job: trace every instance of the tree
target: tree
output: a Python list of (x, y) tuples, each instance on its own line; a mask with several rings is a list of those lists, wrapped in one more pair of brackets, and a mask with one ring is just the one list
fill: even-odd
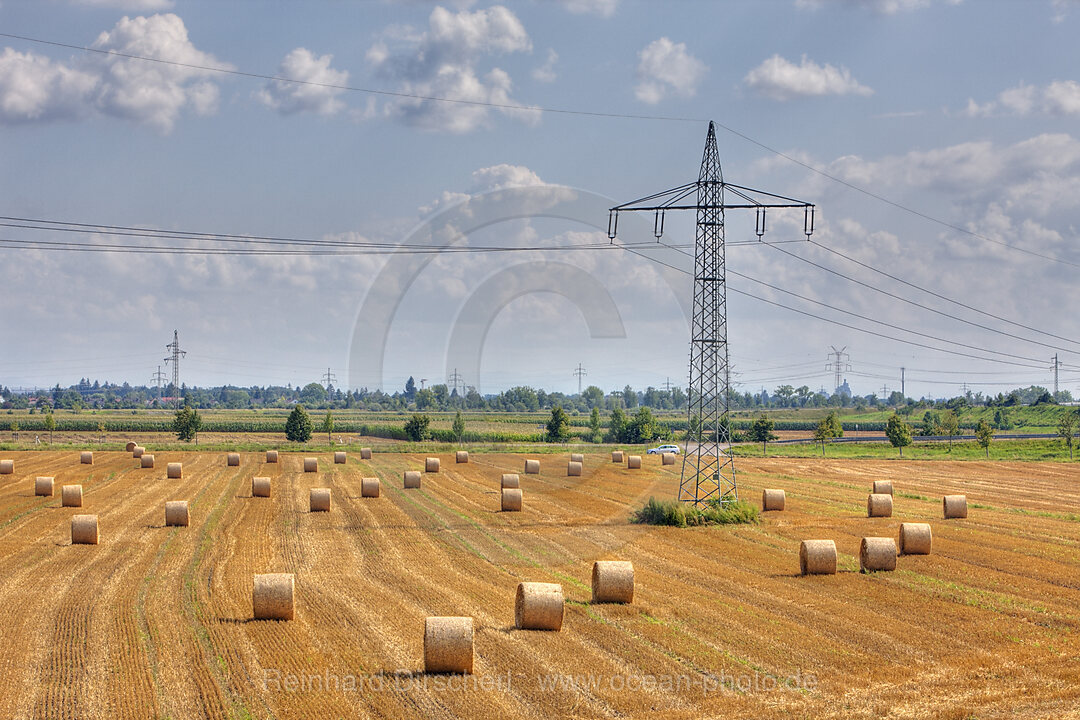
[(941, 423), (941, 418), (939, 414), (933, 411), (927, 410), (924, 414), (920, 431), (920, 435), (926, 437), (942, 434)]
[(19, 437), (19, 432), (20, 428), (18, 422), (16, 421), (11, 423), (11, 429), (14, 441), (18, 443)]
[(953, 410), (949, 409), (944, 411), (941, 415), (939, 428), (941, 433), (949, 437), (949, 451), (951, 451), (953, 437), (959, 434), (959, 423), (957, 415)]
[(637, 394), (628, 383), (624, 388), (622, 392), (622, 399), (626, 408), (633, 408), (637, 406)]
[(843, 437), (844, 433), (839, 415), (836, 411), (832, 411), (825, 417), (830, 433), (830, 437), (836, 438)]
[(324, 432), (327, 433), (328, 439), (328, 444), (332, 444), (332, 439), (331, 435), (334, 428), (334, 420), (331, 411), (328, 410), (321, 423), (319, 428), (320, 432)]
[(452, 431), (459, 444), (462, 441), (466, 428), (462, 413), (459, 409), (456, 413), (452, 426)]
[(911, 428), (899, 415), (894, 412), (889, 418), (886, 425), (886, 435), (893, 447), (899, 448), (900, 456), (902, 458), (903, 447), (912, 444)]
[(604, 393), (600, 388), (594, 385), (590, 385), (582, 391), (581, 398), (591, 408), (602, 407), (604, 400)]
[(44, 420), (45, 429), (49, 432), (49, 441), (51, 445), (53, 441), (53, 433), (56, 427), (56, 422), (53, 414), (51, 411), (46, 414)]
[(103, 421), (99, 421), (97, 425), (100, 440), (99, 441), (103, 443), (105, 440), (106, 430), (106, 426)]
[(989, 447), (994, 434), (994, 428), (982, 418), (975, 429), (975, 433), (978, 444), (985, 449), (987, 459), (989, 459)]
[(589, 426), (591, 433), (591, 441), (598, 444), (602, 439), (601, 426), (601, 421), (599, 407), (594, 406), (591, 411), (590, 415)]
[(302, 405), (297, 405), (290, 414), (286, 422), (285, 431), (287, 440), (295, 442), (306, 442), (311, 438), (313, 430), (313, 424), (307, 412)]
[(425, 388), (415, 393), (416, 406), (418, 410), (423, 410), (437, 406), (437, 399), (433, 390)]
[(817, 425), (814, 432), (814, 440), (821, 442), (822, 456), (825, 456), (825, 441), (832, 437), (831, 432), (827, 418), (823, 418)]
[(620, 407), (616, 406), (612, 411), (609, 423), (609, 437), (611, 442), (624, 442), (627, 422), (626, 414)]
[(557, 442), (565, 442), (570, 437), (568, 416), (561, 406), (557, 405), (552, 409), (551, 416), (546, 427), (547, 428), (546, 441), (554, 443)]
[(632, 419), (627, 425), (625, 435), (625, 442), (636, 444), (649, 442), (656, 437), (658, 429), (653, 414), (649, 408), (642, 406)]
[(428, 435), (428, 430), (430, 422), (430, 418), (424, 414), (413, 414), (406, 422), (404, 426), (404, 430), (408, 438), (414, 442), (419, 442), (424, 440)]
[(415, 396), (416, 392), (416, 384), (413, 377), (411, 375), (406, 382), (405, 387), (405, 395), (411, 400)]
[(173, 423), (173, 430), (176, 434), (178, 439), (185, 442), (189, 442), (195, 440), (197, 445), (197, 434), (201, 426), (202, 421), (196, 410), (189, 403), (185, 403), (184, 407), (176, 411)]
[(749, 434), (749, 439), (755, 442), (762, 442), (763, 446), (763, 455), (767, 454), (767, 442), (779, 438), (772, 432), (775, 426), (775, 422), (764, 413), (761, 413), (758, 418), (751, 427)]
[(1074, 413), (1070, 411), (1064, 414), (1062, 417), (1057, 430), (1059, 435), (1063, 440), (1069, 451), (1070, 460), (1073, 460), (1073, 449), (1076, 417)]
[(329, 397), (326, 389), (321, 384), (312, 382), (306, 385), (300, 392), (300, 401), (312, 407), (317, 407), (326, 405)]

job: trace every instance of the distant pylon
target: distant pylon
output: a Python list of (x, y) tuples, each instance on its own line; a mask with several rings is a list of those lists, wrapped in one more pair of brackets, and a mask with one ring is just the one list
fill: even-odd
[(850, 355), (845, 354), (846, 346), (838, 350), (834, 346), (830, 346), (832, 351), (830, 355), (834, 359), (826, 365), (826, 371), (834, 371), (835, 377), (834, 392), (839, 389), (842, 383), (842, 373), (851, 371), (851, 366), (845, 361), (850, 359)]
[(172, 363), (173, 379), (173, 384), (175, 396), (175, 405), (178, 410), (180, 406), (180, 377), (179, 373), (180, 357), (186, 356), (186, 351), (181, 350), (178, 338), (178, 331), (174, 330), (174, 341), (166, 346), (171, 352), (170, 356), (164, 359), (165, 364)]
[(582, 390), (582, 380), (583, 376), (587, 375), (587, 371), (583, 367), (580, 361), (578, 367), (572, 373), (577, 376), (578, 382), (578, 394), (580, 397)]
[[(716, 500), (724, 502), (737, 500), (737, 485), (730, 443), (728, 412), (730, 377), (727, 328), (725, 234), (725, 209), (754, 209), (756, 214), (756, 233), (760, 239), (764, 235), (766, 210), (770, 208), (801, 208), (804, 212), (804, 231), (808, 238), (813, 231), (814, 205), (797, 200), (724, 182), (713, 122), (709, 123), (698, 180), (610, 209), (608, 233), (613, 242), (617, 234), (618, 214), (624, 211), (646, 211), (654, 213), (654, 234), (659, 242), (664, 230), (664, 217), (667, 210), (694, 210), (696, 214), (694, 296), (689, 368), (688, 431), (679, 492), (679, 500), (699, 504)], [(725, 203), (725, 189), (734, 197), (730, 205)]]

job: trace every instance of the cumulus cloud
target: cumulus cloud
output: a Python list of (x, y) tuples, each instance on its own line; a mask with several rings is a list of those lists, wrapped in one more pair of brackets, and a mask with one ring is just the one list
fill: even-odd
[(6, 47), (0, 57), (0, 123), (18, 123), (74, 119), (98, 114), (128, 119), (154, 128), (163, 133), (171, 131), (178, 116), (185, 109), (204, 115), (215, 112), (218, 99), (218, 86), (207, 79), (215, 73), (192, 66), (230, 67), (198, 49), (190, 42), (183, 21), (173, 13), (148, 17), (123, 18), (109, 31), (101, 33), (92, 45), (96, 48), (129, 55), (145, 56), (182, 64), (172, 65), (97, 53), (65, 62), (28, 52), (23, 54)]
[(964, 114), (970, 117), (986, 117), (1007, 114), (1021, 116), (1040, 114), (1060, 116), (1080, 115), (1080, 83), (1072, 80), (1052, 81), (1044, 87), (1022, 84), (1002, 91), (995, 100), (980, 104), (969, 98)]
[(534, 69), (532, 73), (533, 78), (539, 82), (548, 83), (554, 82), (557, 78), (555, 70), (555, 65), (558, 60), (558, 54), (554, 49), (549, 48), (544, 64)]
[(74, 5), (105, 8), (136, 12), (153, 12), (171, 9), (174, 4), (174, 0), (71, 0)]
[(692, 97), (696, 92), (697, 87), (707, 70), (707, 66), (701, 61), (688, 53), (685, 43), (673, 43), (668, 37), (662, 37), (652, 42), (639, 52), (638, 83), (635, 87), (635, 95), (638, 100), (650, 104), (658, 104), (670, 93), (682, 97)]
[(559, 0), (559, 3), (568, 11), (575, 14), (591, 14), (603, 17), (609, 17), (613, 16), (617, 8), (618, 0)]
[(345, 106), (338, 97), (345, 90), (341, 87), (349, 82), (349, 73), (330, 68), (332, 55), (315, 56), (310, 50), (300, 47), (287, 54), (279, 66), (278, 76), (299, 82), (291, 82), (284, 80), (270, 80), (257, 95), (260, 101), (284, 115), (307, 112), (325, 115), (335, 114)]
[[(859, 6), (868, 8), (882, 15), (892, 15), (902, 12), (912, 11), (928, 7), (933, 4), (933, 0), (796, 0), (795, 5), (800, 8), (807, 9), (817, 9), (830, 4), (841, 4), (851, 6)], [(963, 0), (944, 0), (947, 5), (959, 5)]]
[(803, 56), (800, 64), (796, 65), (777, 54), (766, 60), (747, 74), (744, 79), (746, 86), (760, 94), (775, 100), (784, 101), (799, 97), (855, 94), (863, 96), (871, 95), (873, 90), (857, 82), (848, 69), (842, 66), (838, 68), (829, 64), (819, 65)]
[[(389, 28), (367, 52), (367, 60), (385, 77), (398, 82), (400, 93), (462, 101), (466, 103), (404, 98), (386, 104), (386, 112), (416, 126), (455, 133), (465, 133), (487, 124), (493, 108), (488, 105), (520, 105), (511, 96), (513, 84), (510, 75), (496, 66), (484, 73), (478, 69), (479, 62), (487, 56), (532, 52), (532, 43), (522, 23), (513, 12), (501, 6), (494, 6), (485, 10), (453, 12), (438, 6), (432, 12), (426, 29), (418, 32), (409, 28)], [(535, 108), (498, 108), (499, 112), (525, 122), (538, 122), (539, 114)]]

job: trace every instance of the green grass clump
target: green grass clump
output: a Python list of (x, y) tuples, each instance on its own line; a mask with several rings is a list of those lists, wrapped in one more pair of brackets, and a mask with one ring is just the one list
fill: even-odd
[(630, 519), (633, 523), (682, 527), (736, 524), (753, 524), (759, 522), (759, 510), (755, 505), (742, 501), (730, 501), (722, 504), (719, 500), (712, 500), (702, 508), (675, 500), (658, 500), (651, 496), (647, 504), (632, 514)]

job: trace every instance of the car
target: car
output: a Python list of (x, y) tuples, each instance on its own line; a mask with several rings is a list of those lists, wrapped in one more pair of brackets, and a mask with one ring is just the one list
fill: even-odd
[(676, 445), (670, 444), (666, 444), (647, 450), (647, 454), (661, 454), (668, 453), (679, 454), (681, 449)]

